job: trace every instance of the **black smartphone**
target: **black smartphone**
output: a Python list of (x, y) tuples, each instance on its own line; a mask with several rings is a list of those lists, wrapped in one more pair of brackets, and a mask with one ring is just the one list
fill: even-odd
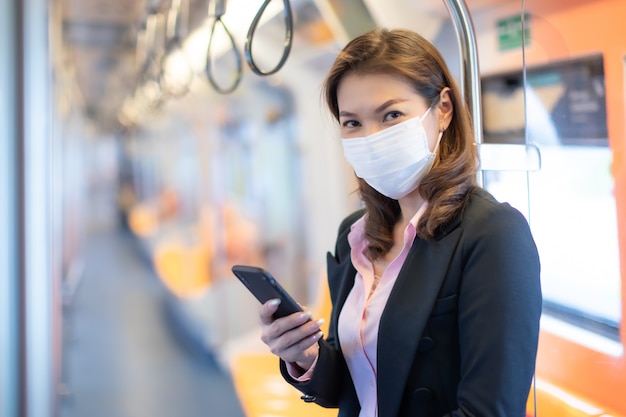
[(282, 300), (273, 316), (275, 319), (289, 315), (293, 313), (303, 311), (296, 301), (291, 297), (269, 272), (262, 268), (253, 266), (236, 265), (232, 267), (232, 271), (235, 275), (262, 304), (271, 299), (277, 298)]

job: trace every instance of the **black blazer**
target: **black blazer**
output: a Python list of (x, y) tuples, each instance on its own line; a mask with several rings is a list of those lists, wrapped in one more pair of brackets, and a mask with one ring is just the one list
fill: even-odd
[[(378, 404), (380, 417), (504, 416), (508, 417), (525, 416), (525, 406), (534, 370), (541, 310), (540, 265), (537, 250), (525, 218), (508, 204), (499, 203), (483, 189), (475, 189), (459, 217), (448, 224), (434, 240), (416, 239), (399, 274), (381, 318), (378, 340)], [(353, 384), (340, 348), (337, 331), (338, 316), (354, 283), (356, 271), (352, 265), (347, 237), (352, 223), (362, 215), (361, 210), (342, 221), (334, 255), (328, 254), (328, 282), (333, 306), (327, 339), (321, 340), (319, 358), (311, 380), (301, 383), (291, 379), (281, 361), (281, 371), (285, 379), (305, 394), (304, 399), (328, 407), (339, 407), (339, 417), (358, 417), (360, 407)]]

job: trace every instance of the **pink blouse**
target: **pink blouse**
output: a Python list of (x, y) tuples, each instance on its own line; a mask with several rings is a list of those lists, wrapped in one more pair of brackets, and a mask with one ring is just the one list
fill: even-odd
[[(403, 248), (396, 258), (389, 264), (373, 292), (369, 297), (374, 280), (374, 267), (364, 254), (367, 243), (365, 235), (365, 216), (354, 223), (348, 236), (348, 241), (351, 247), (351, 260), (357, 272), (354, 285), (346, 300), (339, 317), (338, 331), (341, 348), (353, 380), (361, 408), (360, 417), (378, 416), (377, 382), (377, 358), (376, 358), (379, 322), (384, 309), (399, 272), (415, 239), (417, 223), (427, 206), (424, 202), (404, 230), (404, 241)], [(303, 381), (310, 379), (317, 361), (313, 365), (305, 374), (298, 377), (296, 371), (288, 364), (288, 371), (296, 380)]]
[(396, 279), (416, 236), (416, 227), (420, 217), (427, 206), (423, 204), (404, 230), (404, 244), (402, 250), (386, 269), (374, 291), (368, 298), (374, 281), (374, 272), (373, 265), (364, 254), (367, 243), (364, 233), (364, 218), (359, 219), (352, 227), (348, 240), (351, 247), (351, 260), (357, 271), (355, 283), (343, 307), (339, 317), (338, 328), (340, 345), (355, 386), (361, 407), (360, 417), (378, 416), (377, 382), (377, 360), (376, 356), (378, 340), (378, 331), (380, 319)]

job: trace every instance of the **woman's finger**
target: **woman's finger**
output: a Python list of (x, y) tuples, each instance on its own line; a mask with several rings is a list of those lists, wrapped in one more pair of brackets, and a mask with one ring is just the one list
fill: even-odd
[[(306, 344), (306, 340), (313, 338), (313, 342), (311, 344), (319, 340), (319, 337), (315, 337), (319, 332), (321, 335), (320, 327), (325, 320), (321, 319), (320, 320), (314, 321), (309, 320), (284, 332), (278, 331), (280, 334), (272, 334), (271, 330), (264, 334), (265, 340), (264, 340), (272, 352), (280, 356), (282, 352), (307, 349), (311, 345), (308, 345), (303, 348), (300, 347)], [(293, 319), (298, 321), (302, 319), (297, 317)], [(278, 324), (278, 321), (273, 324)]]
[(301, 364), (306, 364), (309, 366), (303, 366), (304, 369), (308, 369), (314, 358), (317, 354), (317, 343), (323, 336), (322, 332), (318, 331), (310, 335), (283, 349), (277, 348), (271, 352), (275, 354), (286, 362), (289, 362)]
[(270, 325), (274, 321), (273, 314), (276, 312), (281, 301), (280, 299), (270, 299), (260, 307), (259, 314), (261, 320), (261, 324), (266, 325)]

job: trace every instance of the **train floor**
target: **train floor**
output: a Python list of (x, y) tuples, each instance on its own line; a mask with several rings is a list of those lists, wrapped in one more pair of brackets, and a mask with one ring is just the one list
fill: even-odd
[(86, 243), (83, 275), (71, 302), (64, 307), (62, 378), (63, 393), (59, 408), (61, 417), (240, 417), (244, 415), (230, 378), (205, 351), (196, 348), (181, 337), (167, 312), (164, 289), (158, 281), (147, 261), (143, 259), (132, 237), (121, 231), (109, 230), (92, 235)]

